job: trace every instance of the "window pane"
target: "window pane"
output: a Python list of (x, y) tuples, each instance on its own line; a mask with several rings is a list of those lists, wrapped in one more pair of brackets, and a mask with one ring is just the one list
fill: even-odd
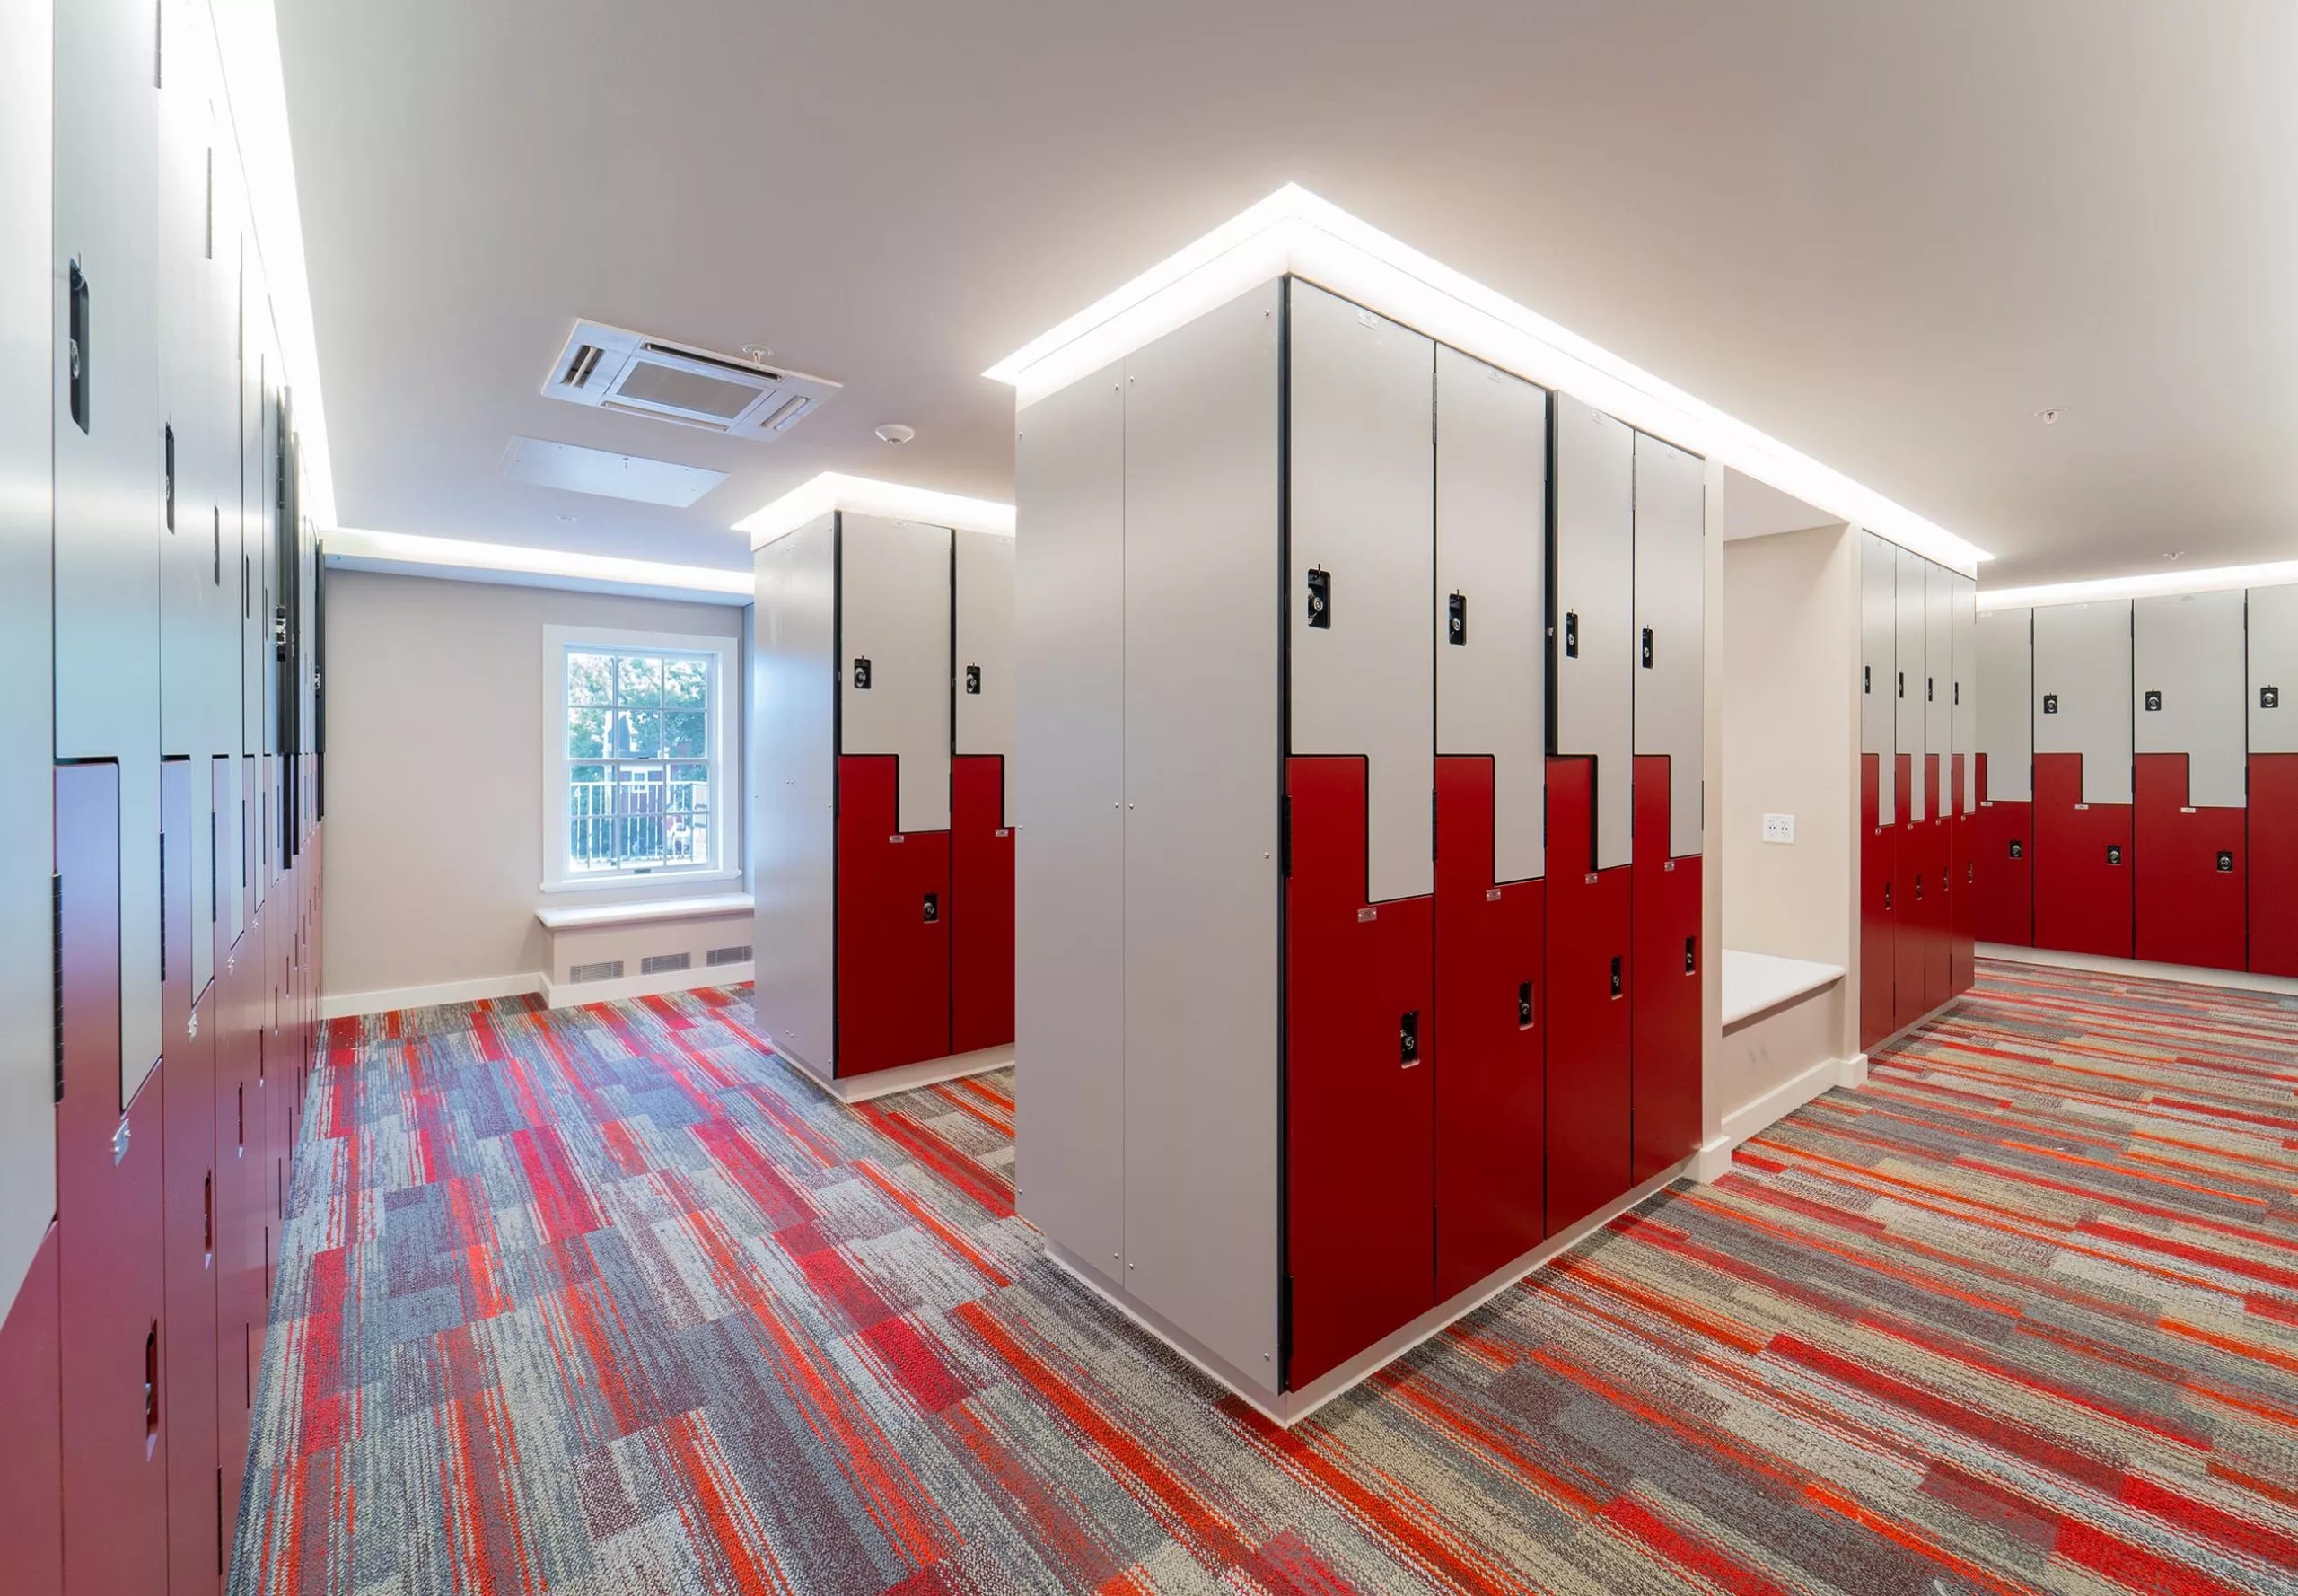
[(663, 702), (668, 706), (701, 708), (706, 704), (707, 672), (706, 662), (699, 659), (674, 659), (666, 660), (664, 666)]
[(664, 814), (666, 785), (662, 767), (625, 767), (618, 772), (616, 801), (622, 858), (625, 865), (661, 864), (664, 859)]
[(706, 764), (677, 764), (671, 767), (670, 778), (673, 783), (706, 783), (709, 776), (708, 767)]
[(675, 817), (671, 820), (672, 839), (679, 862), (688, 864), (706, 864), (710, 858), (708, 840), (709, 817), (706, 811)]
[(616, 758), (651, 759), (661, 757), (663, 735), (663, 714), (658, 710), (625, 710), (615, 712), (611, 753)]
[(571, 871), (581, 872), (611, 868), (615, 863), (611, 798), (604, 765), (574, 766), (568, 795), (568, 866)]
[(597, 758), (608, 753), (605, 744), (609, 710), (587, 708), (569, 710), (567, 727), (567, 753), (571, 759)]
[(620, 702), (627, 706), (659, 706), (662, 694), (662, 662), (659, 657), (625, 655), (618, 658)]
[(569, 705), (604, 705), (610, 701), (613, 679), (613, 662), (610, 656), (594, 653), (569, 651), (566, 659), (566, 698)]
[(680, 711), (662, 715), (666, 745), (663, 751), (672, 758), (695, 758), (706, 755), (706, 715), (697, 711)]

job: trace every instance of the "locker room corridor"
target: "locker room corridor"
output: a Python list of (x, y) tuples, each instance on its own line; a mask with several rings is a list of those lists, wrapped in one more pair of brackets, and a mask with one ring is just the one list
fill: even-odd
[(2298, 1216), (2297, 998), (1983, 961), (1969, 998), (1875, 1058), (1866, 1089), (1822, 1096), (1747, 1144), (1721, 1182), (1674, 1188), (1285, 1434), (1262, 1420), (1052, 1266), (1013, 1206), (1011, 1072), (843, 1108), (761, 1049), (743, 987), (551, 1012), (515, 999), (333, 1022), (311, 1092), (232, 1590), (257, 1593), (1076, 1592), (1781, 1591), (1949, 1596), (1984, 1592), (2298, 1592)]

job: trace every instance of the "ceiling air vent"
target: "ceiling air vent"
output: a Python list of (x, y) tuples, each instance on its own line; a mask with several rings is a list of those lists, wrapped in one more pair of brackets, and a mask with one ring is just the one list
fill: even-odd
[(818, 377), (585, 321), (577, 324), (543, 386), (545, 397), (627, 414), (653, 417), (735, 436), (771, 441), (784, 434), (832, 396), (840, 384)]

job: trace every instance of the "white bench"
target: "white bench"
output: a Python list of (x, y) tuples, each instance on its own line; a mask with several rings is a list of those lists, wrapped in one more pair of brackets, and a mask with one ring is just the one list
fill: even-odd
[(1706, 1073), (1709, 1101), (1723, 1104), (1719, 1133), (1702, 1145), (1694, 1164), (1695, 1178), (1710, 1181), (1730, 1170), (1732, 1148), (1834, 1086), (1855, 1086), (1864, 1080), (1864, 1056), (1843, 1057), (1849, 1027), (1844, 966), (1727, 948), (1722, 968), (1722, 1043)]
[(739, 984), (753, 978), (754, 899), (745, 892), (597, 904), (548, 905), (535, 911), (549, 943), (543, 995), (549, 1006), (557, 1007), (710, 986)]

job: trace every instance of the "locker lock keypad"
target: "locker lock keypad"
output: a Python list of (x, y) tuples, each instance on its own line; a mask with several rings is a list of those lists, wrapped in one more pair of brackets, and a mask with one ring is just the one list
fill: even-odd
[(1310, 627), (1318, 629), (1330, 629), (1330, 574), (1320, 567), (1311, 569), (1307, 575), (1308, 593), (1307, 620)]
[(858, 690), (868, 690), (871, 687), (872, 662), (867, 656), (856, 656), (853, 662), (852, 675), (854, 688)]

